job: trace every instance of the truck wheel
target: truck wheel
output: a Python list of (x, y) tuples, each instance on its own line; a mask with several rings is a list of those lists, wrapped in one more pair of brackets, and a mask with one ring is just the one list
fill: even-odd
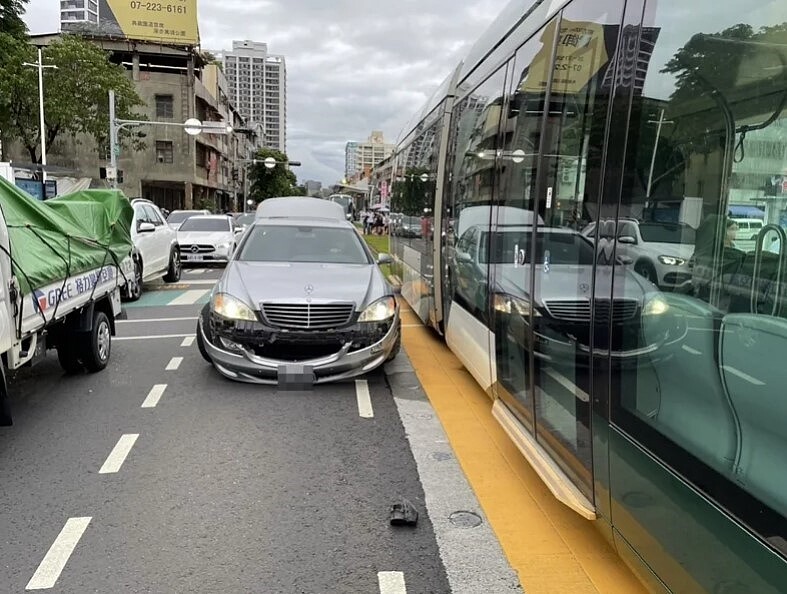
[(87, 370), (92, 373), (103, 370), (108, 364), (111, 352), (111, 328), (108, 316), (102, 311), (96, 310), (94, 313), (92, 330), (81, 337), (80, 349), (83, 363)]
[(0, 363), (0, 426), (12, 426), (12, 418), (10, 409), (10, 405), (8, 401), (8, 393), (4, 367), (2, 363)]
[(180, 281), (182, 267), (180, 257), (180, 252), (178, 246), (172, 249), (170, 256), (168, 271), (163, 280), (168, 283), (174, 283)]
[(65, 342), (58, 344), (57, 348), (58, 360), (62, 368), (67, 374), (72, 375), (80, 373), (85, 369), (80, 359), (80, 353), (73, 343), (67, 344)]

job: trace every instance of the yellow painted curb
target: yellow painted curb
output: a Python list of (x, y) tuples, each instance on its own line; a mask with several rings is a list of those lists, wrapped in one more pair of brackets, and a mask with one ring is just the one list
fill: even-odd
[(554, 498), (492, 415), (492, 402), (436, 334), (424, 326), (408, 326), (416, 319), (403, 299), (401, 305), (409, 325), (403, 328), (403, 345), (431, 403), (437, 413), (459, 462), (512, 567), (516, 570), (526, 594), (646, 594), (646, 589), (593, 525), (570, 510)]

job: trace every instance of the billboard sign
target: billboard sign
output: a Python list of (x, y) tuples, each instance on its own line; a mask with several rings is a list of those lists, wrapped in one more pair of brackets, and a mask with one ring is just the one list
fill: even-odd
[(115, 29), (127, 38), (166, 44), (191, 46), (199, 44), (199, 37), (197, 11), (197, 0), (158, 0), (154, 2), (143, 0), (102, 0), (100, 10), (101, 29)]
[(556, 24), (554, 20), (544, 29), (540, 39), (542, 46), (529, 68), (525, 79), (519, 89), (527, 93), (545, 93), (550, 74), (550, 68), (553, 68), (552, 93), (566, 95), (579, 93), (609, 61), (606, 45), (604, 25), (590, 22), (576, 22), (562, 19), (558, 33), (557, 48), (554, 64), (552, 66), (552, 53), (555, 42)]

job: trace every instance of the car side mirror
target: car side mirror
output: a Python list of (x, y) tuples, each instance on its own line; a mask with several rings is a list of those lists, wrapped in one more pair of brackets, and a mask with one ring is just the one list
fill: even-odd
[(384, 253), (379, 253), (377, 263), (381, 265), (384, 264), (389, 264), (393, 262), (393, 259), (390, 254)]
[(155, 230), (155, 225), (151, 223), (147, 222), (141, 222), (138, 226), (138, 232), (143, 233), (147, 233), (154, 232)]
[(623, 265), (629, 265), (633, 263), (633, 258), (623, 255), (618, 255), (617, 258), (618, 262)]
[(637, 242), (636, 238), (632, 236), (622, 236), (618, 237), (618, 242), (622, 244), (635, 245)]

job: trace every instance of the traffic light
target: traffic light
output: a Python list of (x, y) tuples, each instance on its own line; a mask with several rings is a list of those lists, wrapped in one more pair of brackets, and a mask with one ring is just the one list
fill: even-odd
[(239, 172), (237, 168), (233, 168), (232, 171), (232, 180), (234, 181), (238, 181), (239, 177)]

